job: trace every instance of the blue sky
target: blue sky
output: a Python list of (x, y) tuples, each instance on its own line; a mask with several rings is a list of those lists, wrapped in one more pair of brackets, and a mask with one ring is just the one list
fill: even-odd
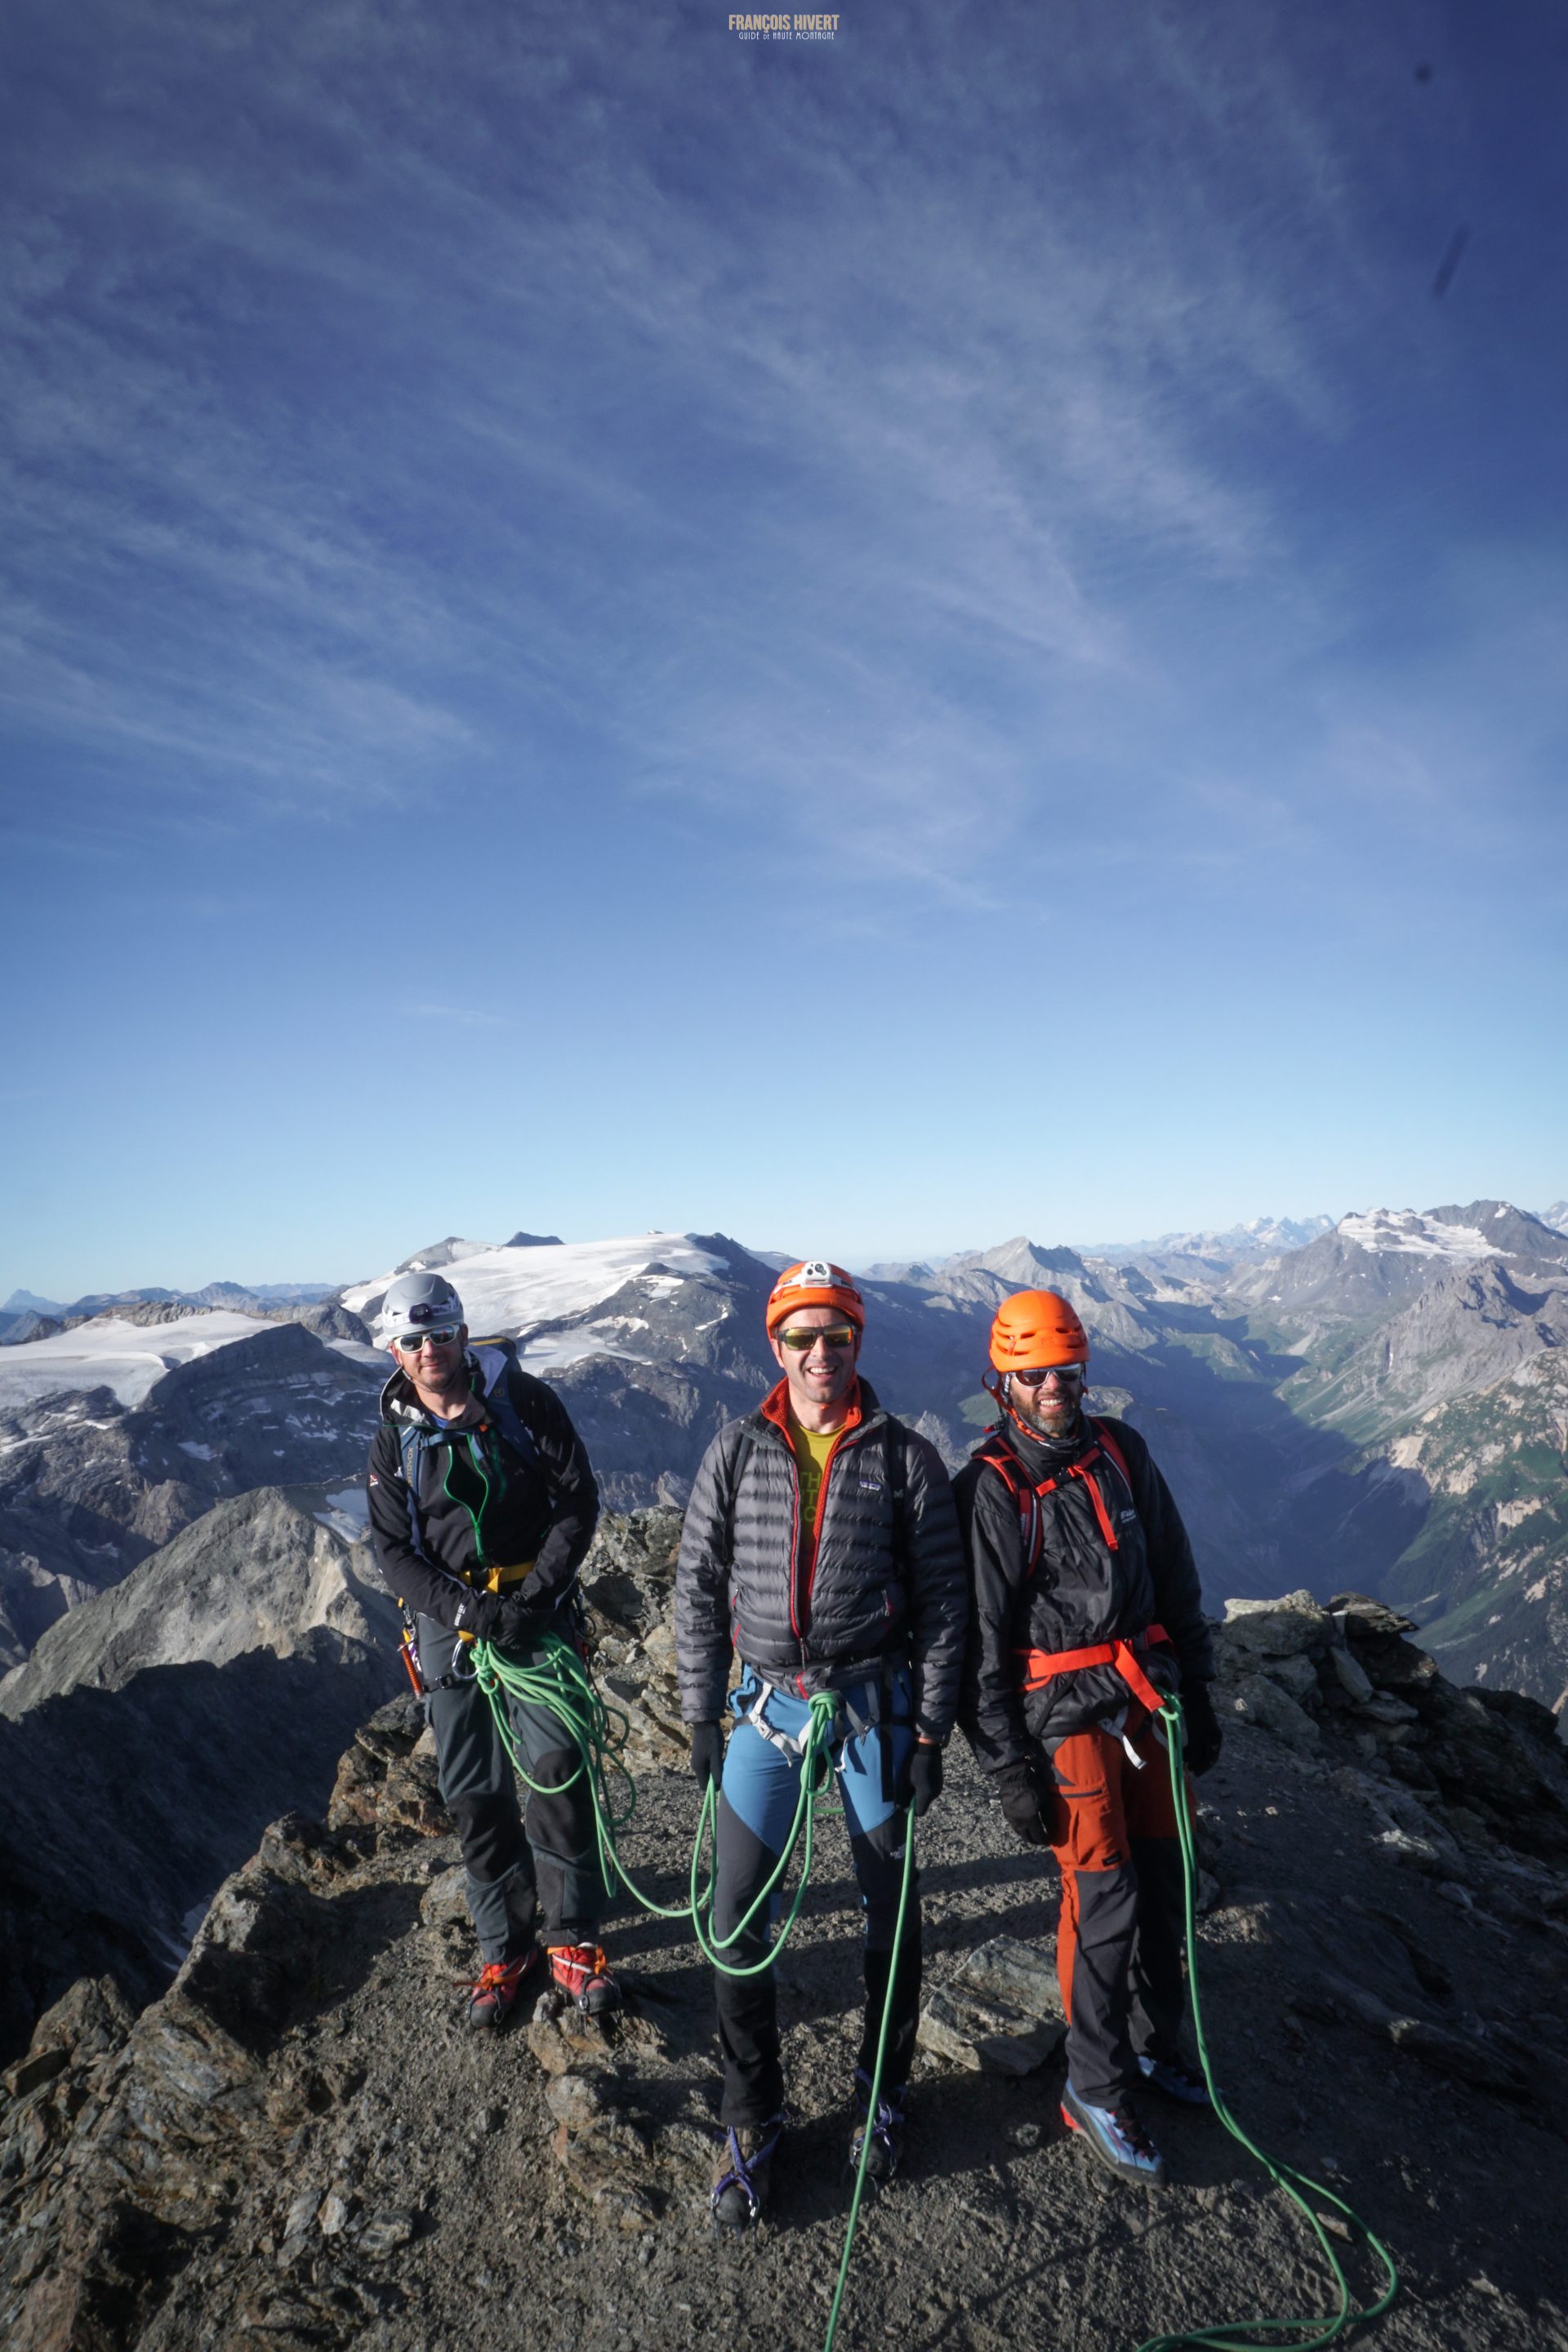
[[(8, 988), (0, 1292), (366, 1274), (440, 1233), (601, 1234), (668, 1224), (844, 1255), (1137, 1234), (1245, 1216), (1568, 1192), (1564, 1098), (1565, 101), (1568, 33), (1555, 6), (873, 5), (844, 10), (834, 44), (742, 44), (709, 6), (82, 5), (9, 11), (3, 33), (0, 673)], [(1432, 285), (1460, 226), (1470, 234), (1442, 299)]]

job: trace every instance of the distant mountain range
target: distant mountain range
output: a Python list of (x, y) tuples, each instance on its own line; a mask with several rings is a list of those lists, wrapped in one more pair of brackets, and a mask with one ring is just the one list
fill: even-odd
[(1173, 1257), (1203, 1260), (1223, 1269), (1241, 1261), (1264, 1259), (1305, 1245), (1333, 1226), (1334, 1220), (1325, 1214), (1298, 1220), (1261, 1217), (1223, 1230), (1173, 1231), (1150, 1240), (1121, 1244), (1081, 1245), (1083, 1255), (1105, 1257), (1117, 1264), (1137, 1259)]
[(156, 1319), (160, 1307), (194, 1316), (202, 1307), (231, 1307), (241, 1315), (294, 1315), (297, 1320), (325, 1298), (337, 1298), (332, 1282), (210, 1282), (198, 1291), (97, 1291), (63, 1307), (58, 1298), (40, 1298), (37, 1291), (13, 1291), (0, 1310), (0, 1345), (16, 1345), (53, 1336), (101, 1315), (134, 1315), (135, 1319)]
[[(981, 1386), (988, 1320), (1010, 1289), (1047, 1283), (1072, 1297), (1092, 1334), (1095, 1397), (1148, 1433), (1193, 1528), (1212, 1602), (1304, 1585), (1321, 1594), (1353, 1586), (1412, 1609), (1447, 1667), (1556, 1701), (1568, 1685), (1568, 1396), (1560, 1370), (1568, 1327), (1568, 1221), (1489, 1201), (1163, 1235), (1137, 1250), (1047, 1249), (1023, 1237), (937, 1263), (878, 1264), (862, 1276), (869, 1311), (864, 1368), (888, 1403), (921, 1425), (956, 1466), (993, 1412)], [(380, 1276), (308, 1299), (234, 1302), (150, 1292), (0, 1353), (0, 1662), (23, 1659), (47, 1626), (227, 1498), (263, 1484), (280, 1487), (321, 1523), (351, 1530), (384, 1358), (367, 1342), (377, 1307), (396, 1271), (440, 1265), (457, 1285), (476, 1336), (516, 1336), (526, 1365), (556, 1385), (584, 1433), (609, 1504), (682, 1503), (707, 1439), (777, 1377), (761, 1322), (778, 1259), (722, 1236), (658, 1233), (578, 1245), (521, 1232), (499, 1245), (448, 1235)]]

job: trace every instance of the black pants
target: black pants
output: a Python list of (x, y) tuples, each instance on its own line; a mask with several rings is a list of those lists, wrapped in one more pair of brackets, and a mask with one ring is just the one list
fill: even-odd
[[(549, 1943), (593, 1942), (607, 1897), (600, 1872), (588, 1782), (582, 1773), (560, 1795), (528, 1791), (526, 1811), (520, 1806), (518, 1782), (486, 1697), (471, 1681), (432, 1692), (427, 1704), (437, 1746), (441, 1793), (458, 1828), (467, 1876), (467, 1897), (485, 1961), (517, 1958), (533, 1940), (542, 1900), (545, 1937)], [(511, 1733), (531, 1777), (547, 1789), (571, 1779), (580, 1759), (563, 1727), (548, 1709), (507, 1700)], [(417, 1622), (421, 1672), (432, 1685), (449, 1672), (460, 1645), (455, 1633), (421, 1615)], [(523, 1647), (508, 1654), (530, 1665), (543, 1654)]]

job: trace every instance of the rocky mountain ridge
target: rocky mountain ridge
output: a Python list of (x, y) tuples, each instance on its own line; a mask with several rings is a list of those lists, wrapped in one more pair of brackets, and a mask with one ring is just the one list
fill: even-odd
[[(326, 1488), (360, 1479), (375, 1420), (381, 1372), (292, 1322), (254, 1324), (234, 1317), (234, 1337), (181, 1361), (152, 1355), (134, 1370), (129, 1403), (107, 1382), (113, 1365), (87, 1358), (86, 1385), (10, 1401), (0, 1379), (0, 1666), (17, 1663), (64, 1611), (113, 1583), (220, 1498), (270, 1484)], [(42, 1357), (42, 1347), (12, 1351), (31, 1360)]]
[[(1070, 1295), (1093, 1335), (1096, 1409), (1124, 1413), (1148, 1433), (1181, 1501), (1206, 1571), (1237, 1593), (1347, 1582), (1395, 1598), (1415, 1593), (1473, 1669), (1520, 1681), (1550, 1702), (1568, 1685), (1568, 1645), (1554, 1611), (1518, 1594), (1555, 1589), (1563, 1566), (1552, 1503), (1564, 1457), (1545, 1458), (1550, 1416), (1531, 1418), (1529, 1368), (1550, 1360), (1568, 1327), (1568, 1241), (1508, 1202), (1483, 1201), (1418, 1211), (1357, 1211), (1300, 1248), (1216, 1267), (1190, 1254), (1110, 1258), (1015, 1239), (940, 1263), (883, 1265), (864, 1277), (870, 1309), (864, 1364), (879, 1394), (959, 1465), (994, 1410), (981, 1387), (989, 1316), (1010, 1287), (1047, 1282)], [(761, 1326), (774, 1265), (723, 1235), (650, 1234), (570, 1246), (522, 1233), (499, 1246), (448, 1236), (403, 1263), (447, 1266), (463, 1289), (476, 1332), (516, 1337), (527, 1367), (557, 1385), (580, 1425), (613, 1507), (683, 1502), (702, 1448), (723, 1420), (751, 1408), (777, 1375)], [(0, 1657), (18, 1658), (60, 1610), (142, 1555), (119, 1529), (143, 1515), (154, 1537), (184, 1523), (205, 1435), (177, 1429), (163, 1519), (146, 1481), (156, 1413), (129, 1449), (110, 1413), (89, 1412), (79, 1388), (75, 1407), (35, 1393), (0, 1433)], [(383, 1275), (316, 1307), (345, 1378), (363, 1379), (365, 1434), (383, 1359), (356, 1340), (391, 1277)], [(281, 1415), (269, 1458), (240, 1473), (304, 1490), (318, 1448)], [(51, 1378), (66, 1347), (102, 1345), (105, 1325), (0, 1358), (0, 1408), (23, 1369)], [(102, 1423), (99, 1486), (121, 1487), (110, 1530), (92, 1528), (83, 1437), (73, 1422)], [(1509, 1513), (1529, 1502), (1546, 1551), (1519, 1584)], [(319, 1465), (346, 1491), (362, 1466), (345, 1416), (343, 1446)], [(1479, 1436), (1478, 1481), (1461, 1491), (1453, 1447), (1466, 1429)], [(1487, 1413), (1507, 1435), (1508, 1462), (1488, 1451)], [(1503, 1493), (1524, 1464), (1531, 1494)], [(169, 1344), (201, 1320), (181, 1312)], [(46, 1460), (58, 1438), (67, 1450), (63, 1467)]]
[[(847, 1858), (831, 1834), (781, 1979), (794, 2124), (774, 2207), (750, 2244), (718, 2243), (705, 2216), (716, 2074), (708, 1975), (678, 1927), (624, 1910), (609, 1935), (629, 1993), (626, 2015), (600, 2028), (542, 1999), (531, 2021), (500, 2038), (465, 2032), (457, 1979), (471, 1962), (455, 1856), (417, 1708), (403, 1699), (374, 1715), (346, 1749), (323, 1820), (286, 1816), (217, 1893), (170, 1989), (138, 2015), (104, 1979), (79, 1982), (39, 2021), (0, 2106), (0, 2331), (16, 2352), (295, 2351), (349, 2343), (377, 2352), (512, 2344), (521, 2318), (540, 2352), (682, 2352), (734, 2326), (803, 2348), (820, 2342), (842, 2235), (858, 1945)], [(1398, 2352), (1561, 2352), (1568, 2344), (1568, 2271), (1559, 2223), (1568, 2169), (1568, 2034), (1558, 1999), (1568, 1929), (1568, 1774), (1543, 1709), (1452, 1688), (1395, 1614), (1350, 1594), (1327, 1610), (1302, 1592), (1233, 1609), (1218, 1637), (1226, 1754), (1201, 1788), (1199, 1961), (1213, 2058), (1234, 2106), (1263, 2145), (1332, 2184), (1391, 2245), (1404, 2287), (1375, 2341)], [(1055, 1878), (1012, 1838), (955, 1744), (949, 1790), (920, 1829), (929, 1967), (907, 2167), (862, 2217), (840, 2340), (996, 2352), (1026, 2341), (1131, 2345), (1157, 2328), (1330, 2305), (1304, 2238), (1211, 2119), (1159, 2114), (1174, 2185), (1153, 2200), (1110, 2183), (1061, 2132), (1049, 1974)], [(600, 1652), (648, 1748), (627, 1855), (659, 1901), (681, 1900), (696, 1803), (688, 1773), (658, 1769), (674, 1514), (616, 1522), (593, 1580)], [(1373, 2271), (1354, 2247), (1345, 2260), (1363, 2288)]]
[(0, 1832), (0, 2047), (24, 2039), (37, 2012), (81, 1970), (109, 1969), (138, 2002), (161, 1990), (189, 1941), (187, 1920), (279, 1810), (323, 1804), (337, 1758), (354, 1726), (400, 1685), (395, 1611), (365, 1556), (276, 1489), (258, 1488), (223, 1501), (106, 1591), (60, 1619), (0, 1687), (0, 1772), (7, 1795)]

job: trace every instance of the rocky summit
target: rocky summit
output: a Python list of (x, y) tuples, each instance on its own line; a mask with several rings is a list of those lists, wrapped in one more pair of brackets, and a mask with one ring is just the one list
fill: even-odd
[[(109, 1970), (71, 1986), (6, 2073), (0, 2118), (0, 2335), (13, 2352), (288, 2352), (353, 2343), (370, 2352), (618, 2352), (634, 2345), (675, 2352), (738, 2335), (790, 2348), (821, 2343), (843, 2240), (859, 1952), (853, 1885), (837, 1822), (826, 1821), (815, 1878), (780, 1979), (793, 2119), (776, 2199), (751, 2241), (721, 2242), (706, 2213), (717, 2080), (709, 1974), (680, 1924), (625, 1906), (607, 1934), (629, 1996), (624, 2014), (593, 2025), (545, 1997), (499, 2037), (466, 2029), (462, 1983), (474, 1966), (456, 1853), (418, 1706), (405, 1697), (371, 1715), (345, 1751), (322, 1819), (287, 1813), (217, 1891), (169, 1989), (136, 2013)], [(1568, 1772), (1544, 1707), (1448, 1684), (1397, 1612), (1353, 1593), (1233, 1602), (1218, 1637), (1226, 1755), (1201, 1785), (1198, 1975), (1215, 2076), (1247, 2132), (1348, 2202), (1387, 2244), (1401, 2273), (1399, 2302), (1366, 2341), (1408, 2352), (1545, 2352), (1568, 2346), (1568, 2262), (1561, 2225), (1568, 2173)], [(1311, 2238), (1215, 2120), (1149, 2105), (1173, 2180), (1161, 2196), (1113, 2183), (1060, 2126), (1060, 2025), (1051, 1969), (1055, 1874), (1010, 1834), (957, 1745), (945, 1796), (919, 1830), (929, 1963), (906, 2167), (863, 2210), (839, 2332), (843, 2346), (1129, 2347), (1161, 2330), (1333, 2307)], [(683, 1903), (697, 1809), (669, 1681), (668, 1608), (679, 1516), (670, 1510), (606, 1521), (589, 1576), (599, 1675), (628, 1718), (638, 1801), (623, 1845), (643, 1891), (666, 1906)], [(1369, 2251), (1324, 2203), (1352, 2286), (1375, 2286)]]

